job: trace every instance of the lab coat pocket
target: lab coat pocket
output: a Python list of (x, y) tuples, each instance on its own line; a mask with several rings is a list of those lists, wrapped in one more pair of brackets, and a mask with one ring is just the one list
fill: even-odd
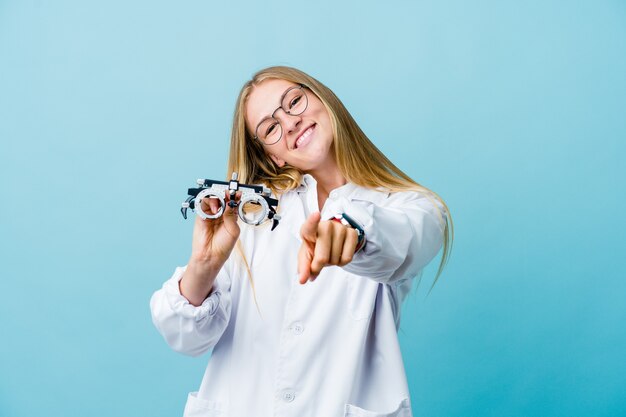
[(191, 392), (188, 396), (186, 405), (184, 411), (183, 417), (228, 417), (228, 415), (221, 404), (215, 401), (202, 399), (198, 398), (198, 392)]
[(378, 290), (380, 285), (379, 283), (364, 277), (357, 276), (352, 274), (347, 274), (348, 285), (347, 283), (348, 300), (347, 304), (350, 316), (355, 320), (364, 320), (369, 318), (373, 311)]
[(382, 412), (367, 410), (356, 406), (351, 404), (346, 404), (344, 417), (412, 417), (410, 402), (408, 398), (404, 398), (396, 408), (395, 410), (388, 412)]

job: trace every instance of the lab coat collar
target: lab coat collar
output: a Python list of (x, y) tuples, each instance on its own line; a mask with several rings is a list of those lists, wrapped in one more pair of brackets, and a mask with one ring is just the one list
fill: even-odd
[(294, 190), (298, 192), (299, 193), (305, 193), (311, 188), (315, 188), (317, 183), (315, 179), (309, 174), (303, 174), (300, 181), (300, 185)]
[(387, 199), (389, 195), (389, 191), (382, 189), (372, 189), (361, 187), (353, 184), (349, 184), (352, 186), (349, 193), (345, 196), (351, 201), (359, 200), (362, 201), (367, 201), (373, 203), (377, 205), (381, 205)]
[[(349, 182), (331, 191), (331, 195), (335, 197), (345, 197), (351, 200), (359, 200), (370, 201), (375, 203), (379, 203), (388, 197), (389, 193), (385, 190), (381, 189), (370, 189), (359, 186)], [(301, 193), (316, 192), (317, 188), (316, 189), (317, 181), (309, 174), (303, 174), (300, 184), (295, 190), (296, 192)]]

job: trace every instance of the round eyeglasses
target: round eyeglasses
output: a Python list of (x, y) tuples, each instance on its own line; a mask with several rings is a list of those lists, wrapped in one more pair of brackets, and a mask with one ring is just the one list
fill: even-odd
[(266, 145), (272, 145), (276, 143), (281, 139), (283, 131), (281, 124), (274, 116), (277, 110), (281, 109), (287, 114), (293, 116), (302, 114), (306, 109), (308, 105), (308, 99), (303, 85), (297, 85), (286, 90), (281, 97), (281, 105), (273, 112), (271, 116), (264, 119), (259, 123), (255, 131), (255, 139), (260, 141)]

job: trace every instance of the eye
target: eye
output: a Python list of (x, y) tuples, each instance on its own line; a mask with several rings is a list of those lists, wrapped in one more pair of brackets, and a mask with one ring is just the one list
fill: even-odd
[(270, 135), (274, 132), (276, 131), (276, 127), (277, 123), (276, 122), (272, 122), (268, 127), (266, 131), (266, 137)]
[(303, 96), (299, 95), (295, 97), (291, 100), (289, 107), (290, 105), (290, 109), (293, 109), (300, 101), (302, 97)]

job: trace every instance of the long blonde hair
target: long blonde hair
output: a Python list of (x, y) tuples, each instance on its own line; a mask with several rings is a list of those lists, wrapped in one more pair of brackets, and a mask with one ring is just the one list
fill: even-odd
[(259, 141), (253, 138), (246, 127), (245, 111), (248, 98), (253, 88), (268, 79), (280, 79), (304, 85), (319, 98), (329, 113), (334, 137), (333, 150), (340, 172), (347, 181), (368, 188), (384, 188), (390, 192), (405, 191), (418, 191), (432, 199), (436, 199), (444, 209), (443, 215), (437, 210), (444, 229), (443, 238), (443, 253), (436, 276), (431, 288), (435, 285), (449, 258), (454, 235), (452, 219), (447, 206), (441, 197), (432, 191), (414, 181), (391, 162), (367, 137), (339, 99), (328, 87), (309, 75), (295, 68), (283, 66), (274, 66), (260, 70), (242, 87), (236, 103), (232, 127), (228, 173), (238, 172), (240, 181), (249, 184), (265, 184), (277, 195), (300, 186), (303, 173), (298, 169), (287, 164), (281, 168), (267, 155)]

